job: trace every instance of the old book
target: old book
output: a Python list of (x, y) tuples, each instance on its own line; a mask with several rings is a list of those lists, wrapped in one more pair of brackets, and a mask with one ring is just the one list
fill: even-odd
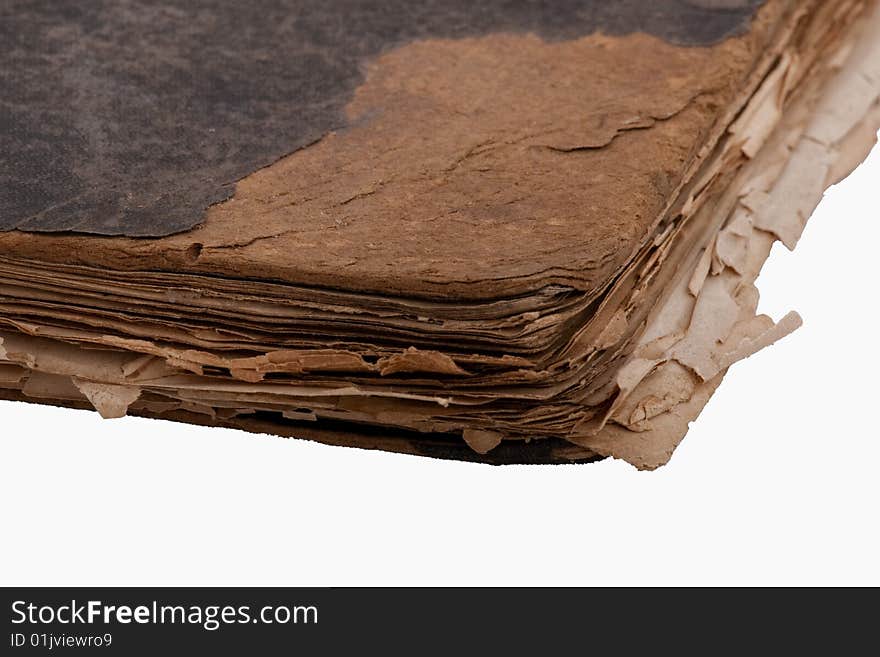
[(508, 463), (589, 461), (613, 455), (646, 469), (664, 464), (731, 364), (793, 331), (801, 320), (793, 313), (776, 322), (757, 314), (755, 279), (775, 240), (792, 248), (824, 191), (864, 159), (880, 127), (880, 13), (874, 0), (707, 0), (438, 3), (267, 0), (242, 6), (221, 2), (6, 4), (0, 23), (0, 163), (0, 397), (98, 410), (105, 418), (132, 414), (430, 456)]

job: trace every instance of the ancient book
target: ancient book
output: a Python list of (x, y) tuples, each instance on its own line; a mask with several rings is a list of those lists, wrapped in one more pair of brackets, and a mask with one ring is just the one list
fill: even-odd
[(557, 463), (618, 457), (647, 470), (664, 464), (731, 365), (798, 328), (795, 312), (776, 321), (757, 313), (756, 278), (775, 240), (792, 249), (826, 188), (844, 177), (866, 157), (880, 127), (880, 10), (875, 0), (597, 0), (446, 2), (268, 0), (136, 2), (4, 3), (0, 20), (0, 398), (95, 409), (106, 417), (136, 415), (420, 455), (498, 463)]

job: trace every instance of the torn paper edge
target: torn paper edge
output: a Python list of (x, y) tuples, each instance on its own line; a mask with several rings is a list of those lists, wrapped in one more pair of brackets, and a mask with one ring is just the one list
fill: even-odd
[[(731, 128), (732, 135), (747, 134), (741, 149), (752, 160), (764, 159), (761, 166), (747, 166), (740, 178), (743, 193), (718, 234), (712, 239), (690, 276), (682, 276), (667, 306), (689, 295), (684, 318), (687, 328), (682, 336), (667, 313), (655, 312), (634, 355), (617, 375), (619, 393), (605, 426), (594, 435), (578, 436), (572, 441), (605, 456), (620, 458), (640, 469), (650, 470), (665, 465), (730, 366), (775, 342), (800, 327), (800, 317), (792, 311), (777, 323), (756, 314), (758, 290), (753, 285), (776, 240), (793, 249), (827, 188), (850, 174), (870, 152), (880, 128), (880, 5), (863, 22), (861, 35), (843, 62), (831, 60), (828, 65), (841, 67), (824, 86), (824, 92), (805, 126), (787, 126), (781, 109), (763, 107), (742, 116), (759, 117), (756, 132), (749, 133), (746, 123), (738, 120)], [(778, 69), (768, 76), (763, 92), (758, 94), (758, 103), (781, 102), (780, 88), (786, 71)], [(686, 402), (668, 396), (670, 388), (694, 389)], [(650, 354), (652, 345), (665, 341), (672, 344), (659, 355)], [(767, 154), (771, 134), (782, 147)], [(668, 375), (656, 383), (658, 369), (676, 379), (672, 385)], [(780, 68), (797, 64), (793, 59), (782, 59)], [(783, 166), (774, 166), (773, 159), (785, 158)]]

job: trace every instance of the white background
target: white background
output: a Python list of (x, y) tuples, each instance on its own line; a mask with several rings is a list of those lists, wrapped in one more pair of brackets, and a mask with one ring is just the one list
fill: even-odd
[(760, 279), (761, 310), (777, 319), (792, 308), (803, 314), (805, 327), (775, 346), (734, 367), (666, 468), (642, 474), (624, 463), (609, 461), (587, 466), (498, 468), (322, 446), (303, 442), (133, 418), (105, 422), (92, 413), (0, 401), (0, 585), (531, 585), (722, 584), (733, 585), (880, 584), (880, 359), (878, 341), (878, 247), (880, 235), (880, 148), (846, 181), (829, 192), (793, 255), (778, 244)]

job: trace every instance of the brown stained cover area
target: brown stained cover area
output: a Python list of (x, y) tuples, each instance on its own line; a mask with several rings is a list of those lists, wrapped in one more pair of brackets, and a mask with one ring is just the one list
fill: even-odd
[(363, 67), (380, 54), (414, 41), (482, 36), (499, 33), (534, 34), (550, 40), (573, 39), (597, 32), (621, 34), (643, 31), (677, 44), (710, 44), (745, 30), (759, 0), (739, 0), (716, 3), (697, 0), (481, 0), (251, 0), (242, 3), (225, 0), (91, 0), (87, 2), (3, 0), (0, 13), (0, 228), (47, 232), (72, 231), (104, 235), (161, 236), (190, 229), (202, 220), (205, 207), (231, 197), (236, 181), (346, 124), (344, 108), (363, 79)]
[(423, 285), (466, 293), (473, 287), (515, 287), (553, 280), (584, 289), (606, 278), (632, 253), (659, 215), (713, 122), (751, 63), (750, 52), (737, 41), (713, 48), (677, 48), (650, 36), (607, 37), (595, 36), (568, 43), (547, 43), (536, 37), (496, 36), (470, 40), (418, 42), (388, 54), (375, 64), (347, 110), (353, 126), (242, 180), (233, 199), (208, 211), (206, 225), (186, 237), (204, 245), (199, 258), (208, 266), (328, 285), (343, 278), (346, 285), (415, 293)]
[(569, 41), (549, 41), (533, 35), (497, 34), (477, 38), (423, 40), (399, 47), (374, 60), (345, 112), (349, 125), (238, 182), (233, 198), (209, 208), (202, 224), (193, 230), (159, 239), (100, 238), (72, 235), (0, 234), (0, 252), (53, 261), (128, 269), (175, 270), (283, 280), (305, 284), (428, 296), (453, 294), (479, 298), (522, 293), (556, 281), (586, 291), (602, 283), (625, 263), (653, 228), (723, 111), (740, 92), (786, 3), (772, 1), (759, 12), (748, 33), (713, 46), (681, 47), (644, 33), (621, 36), (593, 35)]

